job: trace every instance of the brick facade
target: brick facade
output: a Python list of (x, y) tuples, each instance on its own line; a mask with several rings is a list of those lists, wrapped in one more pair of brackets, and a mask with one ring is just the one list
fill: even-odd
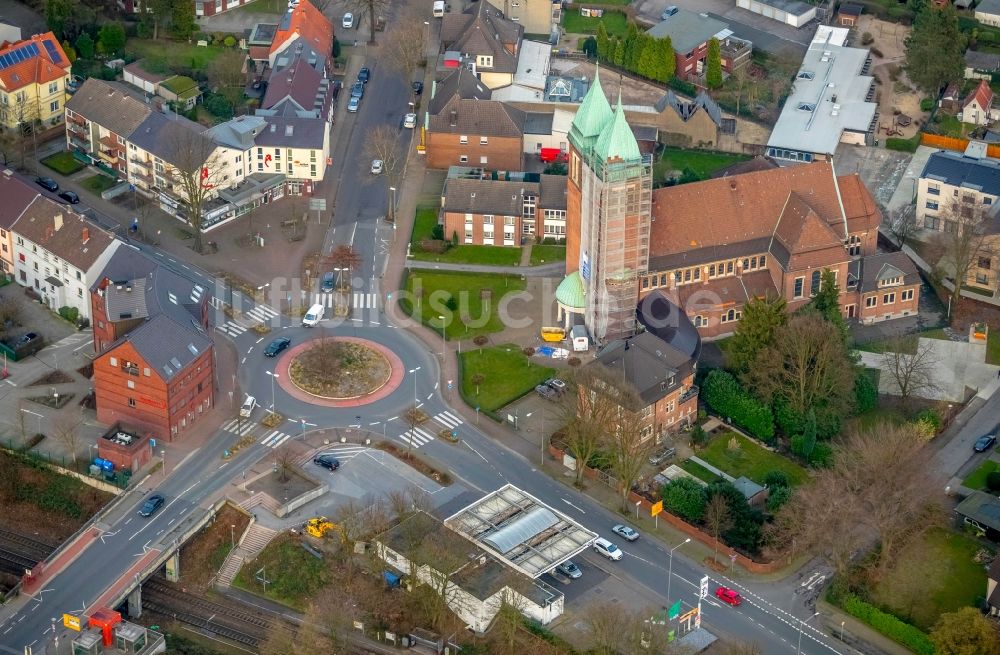
[(452, 166), (469, 166), (480, 167), (492, 171), (523, 171), (522, 137), (502, 137), (471, 134), (465, 135), (428, 131), (426, 135), (427, 167), (434, 169), (446, 169)]

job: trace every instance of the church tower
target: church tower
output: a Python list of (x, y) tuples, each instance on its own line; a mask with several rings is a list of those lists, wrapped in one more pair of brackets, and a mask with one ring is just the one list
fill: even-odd
[(582, 284), (584, 322), (593, 339), (599, 344), (634, 334), (639, 277), (648, 270), (652, 182), (652, 157), (641, 153), (634, 135), (626, 121), (620, 94), (614, 111), (605, 96), (597, 74), (574, 118), (569, 134), (570, 147), (567, 198), (567, 277)]

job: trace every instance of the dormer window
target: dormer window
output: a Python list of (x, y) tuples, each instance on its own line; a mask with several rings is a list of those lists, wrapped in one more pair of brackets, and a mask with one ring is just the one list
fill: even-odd
[(878, 286), (882, 287), (893, 286), (901, 284), (902, 278), (898, 276), (894, 277), (881, 279)]
[(815, 73), (810, 71), (800, 71), (797, 76), (798, 79), (807, 80), (813, 80), (815, 76)]

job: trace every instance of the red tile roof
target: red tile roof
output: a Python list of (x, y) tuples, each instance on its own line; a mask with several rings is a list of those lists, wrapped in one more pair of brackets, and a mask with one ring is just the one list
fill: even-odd
[(334, 35), (332, 23), (313, 5), (307, 0), (302, 0), (297, 7), (291, 10), (283, 17), (270, 47), (271, 55), (282, 49), (295, 38), (301, 39), (319, 53), (330, 54)]
[[(59, 42), (51, 31), (7, 46), (0, 50), (0, 56), (16, 51), (32, 42), (36, 44), (39, 54), (9, 66), (0, 71), (0, 85), (7, 92), (15, 91), (31, 84), (44, 84), (58, 80), (69, 74), (71, 65)], [(51, 47), (58, 61), (53, 61), (53, 56), (48, 52)]]
[(986, 80), (980, 80), (978, 85), (963, 103), (963, 107), (967, 106), (975, 100), (981, 109), (989, 110), (992, 105), (994, 94)]

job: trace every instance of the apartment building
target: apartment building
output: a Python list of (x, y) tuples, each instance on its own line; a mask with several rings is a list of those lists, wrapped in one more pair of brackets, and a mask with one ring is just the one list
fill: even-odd
[(98, 227), (66, 206), (39, 195), (28, 206), (13, 224), (14, 280), (22, 286), (32, 289), (51, 310), (56, 311), (63, 307), (77, 308), (80, 318), (91, 319), (91, 310), (88, 289), (95, 281), (101, 270), (122, 243), (111, 233)]
[(948, 151), (937, 151), (930, 155), (917, 182), (916, 220), (919, 226), (928, 230), (954, 232), (963, 221), (977, 221), (996, 204), (1000, 195), (1000, 161), (987, 157), (985, 151), (985, 144), (973, 142), (964, 153)]
[(528, 34), (549, 34), (560, 25), (562, 4), (557, 0), (488, 0), (489, 4), (496, 8), (508, 19), (523, 26), (524, 32)]
[(13, 276), (15, 268), (14, 242), (13, 226), (19, 217), (24, 213), (34, 200), (40, 196), (35, 186), (9, 169), (4, 169), (0, 174), (0, 198), (5, 199), (0, 205), (0, 272), (4, 277)]
[(172, 441), (182, 436), (213, 406), (215, 389), (213, 344), (210, 333), (208, 291), (189, 279), (176, 273), (136, 250), (126, 247), (118, 250), (103, 265), (89, 291), (95, 352), (93, 382), (99, 421), (106, 423), (123, 422), (150, 432), (155, 438)]
[(67, 84), (70, 80), (71, 64), (58, 40), (51, 31), (0, 47), (0, 125), (6, 129), (13, 129), (23, 125), (32, 126), (37, 122), (46, 127), (57, 124), (63, 120)]
[(517, 72), (521, 44), (525, 30), (524, 26), (508, 19), (488, 1), (470, 5), (465, 11), (446, 13), (442, 20), (440, 35), (442, 53), (452, 52), (460, 53), (462, 65), (470, 68), (486, 87), (493, 89), (511, 85)]
[(725, 22), (702, 13), (698, 13), (684, 9), (680, 9), (649, 29), (647, 33), (654, 38), (670, 38), (675, 55), (676, 75), (682, 79), (696, 79), (704, 75), (707, 58), (709, 41), (714, 38), (720, 42), (722, 68), (724, 72), (729, 73), (750, 63), (752, 52), (752, 43), (735, 37)]
[(518, 246), (528, 239), (553, 239), (564, 242), (566, 235), (566, 177), (553, 175), (530, 176), (539, 181), (498, 181), (478, 179), (448, 178), (445, 183), (442, 206), (442, 221), (446, 238), (458, 237), (460, 243), (481, 245)]

